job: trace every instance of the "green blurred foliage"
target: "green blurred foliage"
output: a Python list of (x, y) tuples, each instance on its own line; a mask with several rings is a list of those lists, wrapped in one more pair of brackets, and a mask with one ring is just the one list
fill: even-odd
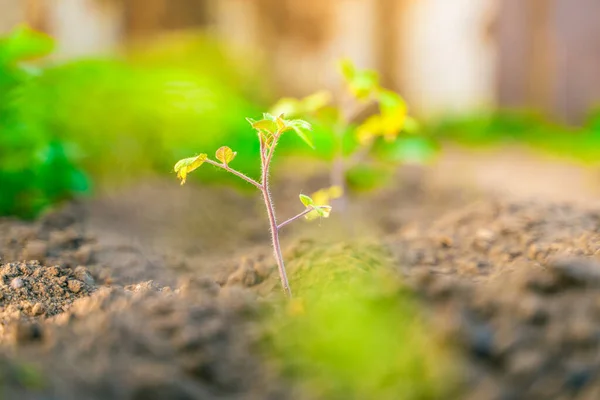
[(389, 258), (379, 246), (360, 244), (338, 244), (331, 246), (317, 243), (304, 251), (288, 263), (292, 285), (295, 289), (295, 297), (291, 303), (287, 302), (274, 312), (267, 324), (271, 331), (266, 344), (273, 353), (282, 372), (309, 394), (309, 398), (333, 400), (372, 399), (384, 400), (389, 399), (452, 399), (458, 383), (455, 367), (455, 361), (450, 350), (428, 325), (414, 296), (390, 271)]
[(523, 145), (546, 154), (586, 164), (598, 164), (600, 160), (600, 110), (591, 110), (587, 119), (581, 126), (570, 126), (550, 120), (540, 113), (530, 110), (497, 110), (488, 112), (480, 112), (466, 115), (445, 117), (436, 122), (430, 124), (427, 130), (431, 136), (441, 141), (447, 141), (471, 147), (489, 147), (512, 143)]
[(24, 218), (32, 218), (48, 206), (89, 190), (87, 177), (76, 167), (77, 149), (73, 144), (66, 141), (55, 131), (45, 126), (40, 121), (29, 118), (29, 110), (33, 107), (27, 94), (29, 88), (34, 87), (44, 78), (44, 71), (27, 62), (49, 54), (54, 48), (53, 39), (22, 26), (9, 35), (0, 39), (0, 215), (14, 215)]
[[(271, 108), (271, 112), (275, 114), (284, 113), (288, 116), (306, 118), (313, 126), (316, 151), (312, 154), (304, 152), (293, 142), (283, 146), (284, 150), (318, 158), (330, 162), (339, 159), (343, 160), (346, 184), (351, 190), (368, 191), (387, 184), (400, 163), (414, 163), (421, 164), (430, 162), (436, 154), (438, 149), (437, 143), (420, 129), (420, 124), (408, 114), (408, 107), (401, 95), (380, 86), (377, 71), (359, 69), (348, 60), (341, 60), (340, 71), (353, 107), (357, 110), (344, 110), (341, 104), (331, 104), (332, 96), (326, 92), (318, 92), (301, 99), (283, 98)], [(363, 118), (361, 114), (372, 104), (377, 105), (378, 112)], [(358, 110), (363, 111), (353, 116), (352, 112)]]
[[(230, 67), (218, 68), (225, 64), (222, 53), (215, 54), (213, 42), (208, 42), (206, 53), (202, 52), (202, 46), (192, 39), (194, 45), (185, 48), (184, 38), (176, 37), (175, 45), (183, 46), (180, 52), (197, 51), (207, 57), (196, 65), (194, 58), (186, 63), (184, 54), (157, 47), (149, 47), (146, 54), (140, 47), (132, 53), (131, 59), (79, 60), (47, 68), (35, 85), (29, 85), (22, 93), (30, 105), (24, 112), (29, 120), (37, 121), (46, 128), (77, 144), (82, 151), (81, 164), (101, 186), (119, 184), (138, 179), (148, 174), (172, 172), (173, 161), (207, 148), (218, 148), (226, 143), (238, 152), (236, 163), (249, 174), (260, 172), (255, 161), (259, 154), (254, 135), (244, 120), (244, 116), (257, 114), (256, 99), (247, 99), (239, 88), (230, 81), (234, 75)], [(208, 167), (203, 174), (197, 174), (205, 181), (223, 181), (239, 184), (234, 178)], [(167, 59), (176, 52), (172, 63)]]

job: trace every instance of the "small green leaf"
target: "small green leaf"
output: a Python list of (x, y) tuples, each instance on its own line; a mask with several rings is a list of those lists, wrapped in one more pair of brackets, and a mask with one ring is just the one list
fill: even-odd
[(221, 146), (216, 152), (216, 158), (224, 164), (228, 164), (234, 159), (237, 154), (237, 153), (232, 151), (230, 147), (225, 146)]
[(293, 129), (296, 134), (309, 146), (314, 149), (315, 147), (307, 131), (300, 129), (301, 128), (294, 127)]
[(314, 202), (312, 198), (306, 195), (302, 194), (299, 195), (300, 200), (303, 204), (306, 207), (310, 207), (314, 206)]
[(314, 209), (316, 210), (320, 217), (327, 218), (329, 217), (331, 212), (332, 208), (331, 206), (324, 205), (322, 206), (318, 206)]
[(312, 206), (314, 209), (310, 212), (306, 214), (305, 219), (309, 220), (313, 220), (319, 217), (327, 218), (330, 214), (332, 208), (327, 204), (333, 199), (340, 198), (343, 194), (343, 188), (335, 185), (330, 187), (319, 190), (313, 193), (311, 199), (313, 202)]
[(276, 123), (273, 121), (265, 119), (257, 121), (255, 121), (248, 119), (252, 127), (258, 131), (263, 131), (271, 133), (274, 133), (277, 129)]
[(286, 125), (293, 128), (296, 127), (300, 129), (307, 130), (311, 130), (312, 128), (311, 124), (308, 122), (304, 120), (299, 119), (296, 119), (292, 120), (286, 121)]
[(193, 171), (202, 165), (207, 158), (207, 154), (200, 154), (199, 156), (193, 157), (183, 159), (177, 162), (174, 167), (174, 171), (177, 173), (177, 177), (181, 180), (181, 185), (185, 184), (186, 180), (187, 174)]
[(286, 121), (286, 126), (290, 129), (294, 130), (295, 133), (308, 145), (312, 148), (315, 148), (310, 135), (312, 128), (311, 124), (306, 121), (298, 119)]

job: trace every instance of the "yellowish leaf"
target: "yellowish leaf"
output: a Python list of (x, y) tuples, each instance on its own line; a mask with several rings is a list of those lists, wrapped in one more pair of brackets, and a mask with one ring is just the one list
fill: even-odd
[(276, 125), (273, 120), (264, 119), (262, 120), (256, 121), (250, 124), (255, 130), (264, 131), (271, 133), (274, 133), (276, 130)]
[(277, 131), (281, 133), (285, 131), (287, 127), (286, 121), (283, 118), (283, 114), (282, 114), (278, 116), (275, 121), (277, 126)]
[(312, 206), (316, 208), (307, 214), (306, 214), (305, 218), (308, 220), (313, 220), (319, 217), (323, 217), (326, 218), (330, 216), (331, 208), (328, 204), (331, 200), (337, 198), (341, 197), (343, 193), (343, 189), (339, 186), (332, 186), (332, 187), (321, 189), (311, 195), (311, 197), (313, 202)]
[(174, 171), (176, 172), (177, 176), (181, 181), (181, 185), (185, 184), (187, 175), (189, 173), (201, 166), (207, 158), (207, 154), (200, 154), (199, 156), (193, 157), (183, 159), (177, 162), (174, 167)]
[(360, 125), (356, 129), (356, 136), (360, 144), (364, 146), (369, 144), (375, 136), (379, 135), (382, 130), (383, 122), (383, 118), (379, 115), (373, 115), (368, 118)]
[(237, 152), (233, 152), (230, 147), (225, 146), (221, 146), (216, 152), (216, 158), (224, 164), (228, 164), (234, 159), (237, 154)]

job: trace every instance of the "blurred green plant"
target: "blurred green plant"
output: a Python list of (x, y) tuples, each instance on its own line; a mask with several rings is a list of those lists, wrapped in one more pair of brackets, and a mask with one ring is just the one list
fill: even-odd
[[(252, 131), (243, 121), (243, 117), (257, 111), (252, 99), (246, 99), (237, 87), (232, 86), (227, 80), (228, 72), (213, 73), (223, 61), (223, 56), (202, 60), (206, 67), (194, 66), (184, 63), (185, 56), (181, 54), (171, 63), (162, 57), (171, 56), (171, 51), (161, 50), (159, 46), (168, 46), (170, 42), (164, 40), (155, 45), (136, 49), (131, 57), (122, 60), (108, 59), (76, 60), (47, 68), (35, 85), (30, 85), (22, 91), (28, 105), (22, 112), (28, 120), (35, 121), (81, 148), (81, 164), (101, 187), (121, 184), (136, 180), (147, 175), (171, 171), (172, 160), (183, 157), (199, 147), (212, 147), (226, 141), (241, 151), (237, 162), (251, 172), (258, 172), (253, 156), (258, 156), (258, 146), (244, 139)], [(233, 184), (238, 183), (213, 171), (202, 175), (203, 182), (224, 181)], [(201, 41), (188, 49), (201, 50)]]
[(593, 165), (600, 163), (600, 111), (592, 109), (584, 123), (579, 126), (571, 126), (551, 120), (539, 112), (523, 109), (499, 110), (454, 116), (448, 116), (430, 124), (426, 129), (430, 135), (440, 141), (444, 141), (477, 148), (486, 147), (492, 147), (505, 144), (519, 144), (551, 156), (581, 163)]
[(292, 293), (289, 284), (280, 245), (279, 232), (283, 227), (303, 217), (310, 219), (321, 217), (328, 218), (332, 207), (326, 204), (317, 203), (309, 196), (300, 194), (300, 200), (305, 208), (302, 212), (287, 220), (278, 224), (269, 185), (269, 180), (274, 152), (284, 133), (292, 131), (308, 145), (313, 147), (310, 135), (311, 125), (305, 121), (298, 119), (290, 120), (264, 113), (262, 119), (257, 121), (247, 118), (252, 128), (256, 131), (260, 148), (260, 160), (261, 178), (257, 181), (230, 167), (229, 163), (237, 156), (237, 152), (232, 151), (229, 147), (223, 146), (218, 149), (215, 154), (216, 161), (209, 158), (205, 153), (180, 160), (175, 164), (174, 169), (183, 186), (186, 181), (187, 175), (205, 163), (209, 164), (226, 171), (255, 187), (260, 191), (266, 207), (274, 254), (278, 267), (280, 278), (285, 294), (290, 298)]
[(51, 53), (54, 47), (54, 41), (49, 37), (21, 25), (9, 35), (0, 39), (0, 215), (13, 215), (25, 218), (32, 218), (47, 207), (78, 194), (87, 192), (89, 188), (88, 180), (82, 171), (77, 166), (77, 149), (54, 131), (35, 120), (29, 118), (27, 110), (32, 107), (26, 94), (28, 89), (38, 84), (44, 78), (44, 71), (30, 62)]
[[(357, 69), (350, 60), (341, 60), (340, 70), (345, 82), (346, 92), (338, 104), (332, 104), (332, 96), (329, 92), (321, 91), (301, 99), (283, 98), (273, 106), (270, 112), (277, 115), (284, 114), (290, 117), (300, 117), (308, 119), (315, 126), (315, 140), (318, 145), (317, 155), (331, 163), (330, 183), (332, 187), (341, 188), (344, 193), (347, 187), (357, 190), (369, 190), (385, 184), (394, 171), (398, 163), (409, 162), (423, 163), (431, 159), (435, 153), (436, 147), (433, 141), (419, 133), (419, 125), (415, 119), (408, 114), (407, 104), (399, 94), (380, 86), (378, 74), (374, 71)], [(377, 112), (368, 116), (364, 115), (373, 105), (377, 105)]]
[(265, 349), (273, 356), (280, 371), (292, 381), (298, 383), (308, 398), (333, 400), (372, 399), (384, 400), (389, 399), (418, 400), (455, 398), (459, 376), (456, 372), (456, 362), (448, 345), (427, 323), (416, 299), (391, 271), (390, 258), (379, 245), (339, 243), (334, 245), (313, 242), (296, 251), (296, 256), (289, 262), (290, 280), (296, 288), (297, 297), (291, 302), (275, 307), (267, 317), (268, 334), (265, 340)]

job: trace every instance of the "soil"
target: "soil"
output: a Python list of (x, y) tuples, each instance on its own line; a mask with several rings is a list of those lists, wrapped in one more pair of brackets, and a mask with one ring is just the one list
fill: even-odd
[[(181, 189), (175, 182), (158, 180), (91, 200), (74, 203), (30, 223), (0, 219), (0, 375), (4, 397), (24, 399), (295, 399), (294, 382), (284, 379), (265, 356), (256, 351), (261, 339), (260, 311), (263, 304), (280, 295), (260, 202), (232, 191), (189, 185)], [(400, 185), (372, 195), (353, 198), (354, 233), (376, 239), (394, 261), (395, 268), (421, 300), (429, 319), (458, 349), (466, 383), (460, 399), (600, 399), (600, 210), (593, 200), (594, 189), (572, 186), (573, 166), (565, 167), (561, 176), (572, 185), (563, 190), (548, 189), (561, 183), (553, 181), (536, 192), (516, 191), (518, 177), (496, 175), (493, 189), (461, 176), (451, 180), (451, 156), (431, 171), (404, 170)], [(297, 259), (322, 240), (352, 250), (353, 241), (344, 222), (335, 220), (297, 226), (284, 233), (286, 259)], [(297, 208), (296, 181), (275, 194), (280, 215), (292, 215)], [(487, 158), (478, 168), (490, 165), (497, 171), (503, 160)], [(323, 183), (317, 179), (301, 185), (316, 189)], [(537, 177), (546, 176), (541, 162)]]

